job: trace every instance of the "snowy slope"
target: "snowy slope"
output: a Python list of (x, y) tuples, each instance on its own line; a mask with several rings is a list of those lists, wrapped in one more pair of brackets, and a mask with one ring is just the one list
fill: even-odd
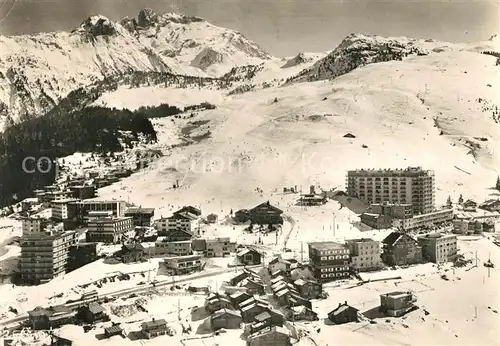
[(255, 44), (232, 30), (216, 27), (201, 19), (172, 14), (160, 16), (154, 15), (155, 21), (148, 22), (145, 18), (146, 9), (139, 13), (138, 19), (125, 19), (117, 24), (102, 16), (93, 16), (84, 21), (80, 27), (70, 32), (58, 32), (16, 36), (0, 36), (0, 131), (7, 124), (18, 121), (28, 116), (43, 114), (49, 110), (71, 91), (90, 84), (107, 76), (135, 71), (150, 71), (173, 72), (177, 74), (203, 76), (213, 73), (225, 73), (237, 64), (246, 65), (260, 62), (271, 57)]
[[(437, 202), (443, 204), (449, 193), (455, 200), (460, 193), (469, 198), (484, 200), (499, 173), (500, 162), (498, 156), (500, 125), (492, 107), (499, 104), (498, 69), (492, 56), (470, 52), (449, 51), (425, 56), (413, 56), (401, 61), (384, 62), (359, 68), (332, 81), (293, 84), (285, 87), (264, 89), (231, 96), (223, 95), (211, 99), (219, 107), (212, 111), (205, 111), (188, 120), (175, 120), (179, 137), (184, 126), (190, 126), (190, 135), (206, 138), (188, 146), (163, 149), (166, 155), (154, 168), (126, 179), (123, 186), (134, 186), (134, 197), (139, 203), (160, 206), (169, 203), (199, 203), (217, 196), (234, 208), (247, 206), (260, 198), (254, 191), (258, 186), (268, 194), (285, 186), (301, 185), (305, 187), (318, 180), (326, 188), (344, 185), (346, 170), (357, 168), (401, 168), (420, 165), (436, 171)], [(126, 194), (118, 186), (103, 189), (101, 196), (126, 198)], [(177, 104), (179, 94), (161, 93), (161, 102)], [(144, 105), (140, 97), (134, 97), (131, 89), (125, 98), (137, 100), (137, 105), (127, 104), (132, 108)], [(174, 180), (182, 180), (182, 189), (171, 190)], [(107, 106), (123, 106), (123, 101), (114, 102), (108, 97)], [(342, 137), (349, 132), (355, 135), (354, 140)], [(176, 130), (168, 126), (169, 136)], [(164, 127), (158, 127), (160, 138)], [(199, 121), (192, 126), (188, 121)]]
[(426, 40), (403, 37), (383, 37), (375, 35), (353, 34), (347, 36), (332, 52), (322, 59), (318, 61), (311, 67), (305, 69), (291, 79), (287, 82), (298, 82), (322, 80), (336, 77), (344, 74), (358, 67), (373, 63), (396, 60), (402, 60), (409, 56), (415, 55), (419, 56), (444, 52), (449, 51), (472, 51), (480, 53), (484, 51), (500, 51), (499, 39), (493, 36), (489, 41), (472, 44), (460, 44), (438, 41), (431, 39)]

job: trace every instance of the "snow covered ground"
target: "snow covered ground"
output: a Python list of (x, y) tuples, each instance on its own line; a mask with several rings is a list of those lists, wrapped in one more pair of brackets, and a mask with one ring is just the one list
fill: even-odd
[[(287, 218), (281, 233), (263, 236), (262, 250), (270, 254), (289, 247), (291, 258), (307, 257), (307, 242), (321, 240), (339, 240), (363, 237), (383, 238), (391, 231), (362, 231), (356, 227), (357, 215), (332, 200), (323, 206), (303, 208), (294, 205), (298, 194), (282, 194), (283, 187), (297, 186), (306, 192), (311, 184), (327, 189), (344, 187), (346, 170), (357, 168), (401, 168), (419, 166), (436, 171), (437, 204), (443, 204), (449, 194), (455, 201), (459, 195), (481, 201), (494, 194), (491, 189), (499, 172), (500, 162), (496, 152), (499, 144), (498, 124), (492, 119), (492, 112), (479, 99), (488, 100), (489, 104), (499, 105), (498, 71), (494, 57), (470, 52), (447, 51), (438, 54), (370, 65), (355, 70), (335, 80), (264, 89), (231, 96), (214, 92), (186, 90), (175, 92), (169, 89), (154, 92), (149, 88), (125, 89), (103, 96), (99, 102), (110, 107), (135, 108), (162, 103), (181, 105), (212, 100), (218, 106), (215, 110), (201, 111), (192, 119), (158, 119), (154, 121), (160, 139), (158, 145), (165, 155), (148, 168), (99, 191), (99, 199), (123, 199), (144, 207), (156, 207), (156, 217), (168, 215), (185, 204), (199, 206), (204, 214), (217, 213), (222, 222), (204, 228), (206, 236), (228, 236), (241, 243), (252, 244), (260, 237), (224, 221), (233, 209), (250, 208), (267, 200), (283, 210)], [(472, 257), (478, 251), (479, 263), (477, 268), (438, 268), (430, 264), (366, 275), (373, 279), (385, 275), (402, 276), (400, 280), (372, 282), (355, 288), (349, 288), (353, 283), (327, 285), (330, 299), (315, 302), (314, 307), (323, 319), (340, 302), (346, 301), (362, 310), (376, 307), (381, 293), (398, 289), (416, 291), (421, 309), (402, 319), (379, 319), (376, 324), (359, 323), (342, 326), (325, 326), (322, 320), (310, 326), (311, 334), (299, 342), (304, 345), (353, 344), (498, 344), (499, 304), (497, 267), (488, 271), (481, 263), (490, 258), (498, 266), (500, 248), (485, 238), (462, 238), (459, 243), (460, 251)], [(74, 286), (98, 279), (113, 271), (129, 272), (157, 268), (158, 260), (143, 263), (110, 265), (99, 261), (41, 286), (17, 288), (0, 286), (4, 312), (11, 303), (22, 312), (47, 302), (52, 295), (63, 292), (66, 300)], [(203, 304), (201, 297), (160, 295), (147, 299), (148, 312), (133, 314), (123, 320), (127, 330), (136, 330), (141, 319), (156, 317), (174, 322), (177, 305), (187, 308)], [(86, 334), (79, 327), (65, 326), (61, 331), (78, 345), (95, 344), (94, 332)], [(106, 284), (98, 290), (105, 292), (135, 285), (146, 278), (140, 275), (127, 282)], [(238, 332), (229, 332), (223, 336), (205, 341), (205, 345), (227, 342), (243, 344)], [(181, 135), (206, 137), (189, 145), (173, 147)], [(197, 282), (217, 288), (230, 272)], [(162, 337), (147, 344), (180, 342), (180, 337)], [(98, 343), (130, 344), (130, 340), (115, 338)], [(210, 270), (222, 270), (224, 263), (213, 263)], [(352, 139), (342, 137), (348, 132), (357, 136)], [(181, 182), (178, 189), (171, 188), (176, 181)], [(472, 145), (476, 146), (474, 156), (470, 154)], [(440, 278), (445, 272), (449, 280)]]

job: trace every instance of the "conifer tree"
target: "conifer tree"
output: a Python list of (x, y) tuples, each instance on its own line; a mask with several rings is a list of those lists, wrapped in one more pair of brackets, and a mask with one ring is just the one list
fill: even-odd
[(500, 191), (500, 176), (498, 176), (497, 179), (496, 184), (495, 186), (498, 191)]

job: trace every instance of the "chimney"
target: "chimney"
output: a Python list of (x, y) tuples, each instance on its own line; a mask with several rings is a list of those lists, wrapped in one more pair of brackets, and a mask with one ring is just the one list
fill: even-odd
[(339, 303), (338, 307), (342, 306), (341, 305), (341, 303)]
[(270, 204), (269, 199), (267, 202), (268, 207)]
[(311, 185), (310, 188), (310, 194), (315, 194), (315, 189), (314, 185)]
[(347, 301), (345, 301), (345, 305), (347, 305)]

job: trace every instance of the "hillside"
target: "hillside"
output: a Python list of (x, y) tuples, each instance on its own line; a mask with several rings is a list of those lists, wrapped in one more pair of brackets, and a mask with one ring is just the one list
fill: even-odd
[(77, 28), (71, 32), (59, 32), (14, 36), (0, 36), (0, 130), (9, 124), (43, 114), (59, 103), (69, 92), (96, 82), (110, 76), (138, 71), (172, 72), (183, 75), (206, 76), (227, 73), (233, 66), (257, 63), (272, 58), (254, 43), (248, 40), (238, 33), (231, 30), (214, 26), (202, 19), (173, 14), (157, 15), (146, 9), (141, 11), (136, 19), (126, 18), (116, 23), (103, 16), (94, 16), (87, 19)]
[(498, 37), (492, 36), (488, 41), (475, 44), (460, 44), (438, 41), (431, 39), (413, 39), (405, 37), (383, 37), (375, 35), (363, 35), (354, 33), (349, 35), (330, 53), (325, 57), (319, 60), (312, 66), (303, 70), (298, 74), (288, 79), (287, 82), (297, 82), (314, 81), (334, 78), (349, 72), (358, 67), (364, 66), (369, 64), (395, 60), (398, 61), (413, 56), (422, 56), (449, 51), (470, 51), (480, 53), (486, 51), (500, 51), (500, 41)]
[[(139, 203), (164, 207), (173, 203), (203, 203), (216, 197), (233, 208), (244, 207), (263, 199), (255, 188), (263, 189), (262, 197), (287, 186), (299, 185), (305, 188), (313, 182), (330, 189), (344, 184), (346, 170), (361, 167), (370, 168), (420, 166), (436, 170), (437, 202), (443, 204), (449, 193), (455, 200), (460, 193), (467, 197), (482, 200), (492, 192), (491, 188), (499, 172), (500, 162), (495, 149), (499, 146), (498, 91), (499, 71), (493, 56), (464, 51), (447, 51), (423, 56), (410, 56), (402, 61), (391, 61), (360, 67), (334, 80), (295, 84), (277, 88), (267, 88), (229, 96), (225, 92), (205, 94), (200, 91), (191, 97), (217, 104), (217, 110), (200, 112), (195, 118), (170, 120), (162, 119), (154, 123), (165, 154), (155, 167), (126, 179), (122, 187), (108, 187), (101, 192), (102, 197), (127, 198), (127, 186), (133, 186), (133, 199)], [(142, 88), (112, 91), (99, 100), (99, 104), (111, 107), (127, 107), (134, 109), (147, 103), (181, 104), (186, 95), (159, 89), (146, 100)], [(188, 146), (171, 146), (187, 136), (203, 138)], [(181, 180), (181, 189), (172, 190), (174, 180)], [(355, 135), (355, 139), (343, 138), (348, 133)]]

